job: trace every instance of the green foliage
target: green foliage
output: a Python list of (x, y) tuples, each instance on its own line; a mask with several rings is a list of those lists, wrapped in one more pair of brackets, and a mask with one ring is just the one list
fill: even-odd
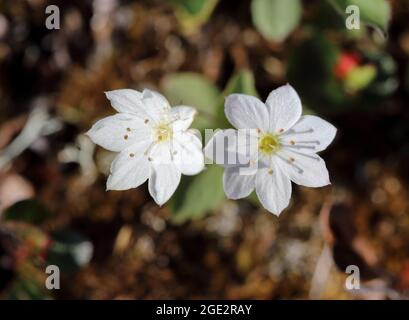
[(199, 113), (196, 118), (193, 126), (200, 130), (207, 128), (217, 128), (217, 111), (220, 95), (219, 91), (215, 85), (199, 74), (191, 73), (177, 73), (166, 77), (163, 82), (162, 86), (165, 96), (168, 98), (172, 105), (190, 105), (194, 106), (198, 109)]
[(7, 209), (4, 214), (4, 220), (10, 220), (21, 221), (30, 223), (35, 224), (40, 224), (48, 218), (49, 214), (45, 207), (35, 199), (30, 199), (28, 200), (24, 200), (16, 203)]
[[(194, 106), (198, 109), (199, 113), (193, 126), (201, 130), (206, 128), (211, 129), (229, 127), (230, 125), (224, 115), (224, 100), (227, 95), (234, 93), (243, 93), (258, 96), (255, 86), (254, 76), (250, 70), (243, 69), (232, 76), (227, 83), (226, 87), (221, 93), (217, 87), (201, 75), (193, 73), (180, 73), (171, 75), (165, 78), (162, 84), (162, 89), (172, 105), (176, 105), (181, 104)], [(191, 219), (195, 219), (204, 216), (207, 212), (215, 209), (222, 203), (225, 198), (222, 182), (223, 172), (223, 168), (216, 165), (212, 165), (207, 167), (205, 171), (196, 176), (191, 177), (183, 176), (181, 183), (171, 201), (171, 205), (173, 216), (173, 220), (177, 223), (181, 223)]]
[(290, 56), (288, 64), (288, 77), (289, 81), (301, 94), (303, 98), (303, 102), (315, 108), (327, 108), (331, 105), (340, 105), (344, 102), (342, 88), (338, 86), (333, 74), (335, 64), (339, 55), (339, 49), (333, 44), (327, 40), (324, 36), (319, 34), (309, 39), (294, 49)]
[(223, 170), (222, 166), (212, 165), (199, 175), (195, 177), (185, 177), (181, 184), (172, 201), (173, 217), (175, 222), (179, 223), (191, 219), (199, 218), (209, 211), (216, 208), (225, 199), (222, 182)]
[(387, 97), (395, 92), (399, 84), (397, 72), (397, 66), (395, 61), (389, 54), (382, 52), (375, 52), (373, 53), (368, 53), (367, 58), (370, 63), (376, 66), (377, 70), (377, 75), (374, 80), (366, 90), (367, 92), (376, 97)]
[(209, 19), (212, 13), (218, 2), (218, 0), (171, 0), (170, 2), (172, 3), (175, 9), (175, 14), (178, 19), (183, 31), (188, 34), (194, 33), (203, 24)]
[(80, 234), (73, 231), (65, 230), (53, 235), (54, 240), (48, 252), (47, 259), (47, 265), (57, 265), (62, 272), (69, 274), (77, 271), (91, 260), (93, 249), (92, 243), (86, 238)]
[(255, 87), (255, 81), (253, 73), (249, 70), (243, 69), (232, 76), (229, 80), (224, 91), (223, 90), (223, 95), (226, 96), (233, 93), (242, 93), (255, 96), (259, 96)]
[(375, 79), (377, 72), (376, 68), (372, 65), (364, 65), (356, 68), (350, 72), (345, 80), (344, 85), (347, 92), (357, 92), (369, 86), (370, 83)]
[(261, 34), (269, 40), (278, 41), (282, 41), (298, 26), (301, 17), (302, 7), (300, 0), (288, 0), (284, 1), (280, 0), (252, 0), (251, 7), (252, 20), (255, 26)]
[(386, 53), (377, 49), (366, 51), (357, 49), (355, 53), (360, 57), (360, 62), (345, 79), (340, 79), (335, 76), (335, 68), (343, 51), (341, 47), (326, 38), (324, 34), (316, 33), (313, 37), (306, 40), (293, 50), (290, 56), (287, 70), (289, 82), (296, 88), (303, 98), (303, 102), (319, 113), (335, 113), (373, 108), (380, 104), (381, 100), (394, 92), (398, 85), (396, 65), (393, 59)]
[(388, 26), (391, 16), (391, 10), (390, 6), (389, 1), (385, 0), (330, 0), (339, 13), (346, 17), (345, 9), (350, 5), (355, 5), (359, 7), (360, 11), (360, 16), (361, 22), (365, 23), (372, 26), (376, 28), (385, 34), (387, 32)]

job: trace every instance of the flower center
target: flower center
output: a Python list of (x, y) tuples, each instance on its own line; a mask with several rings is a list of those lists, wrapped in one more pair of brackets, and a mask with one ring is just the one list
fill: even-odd
[(157, 125), (154, 130), (155, 136), (158, 143), (166, 141), (172, 139), (173, 133), (173, 131), (169, 124), (163, 123), (158, 125)]
[(265, 133), (267, 134), (263, 134), (259, 139), (259, 142), (258, 147), (260, 151), (261, 152), (265, 154), (270, 155), (276, 152), (280, 147), (281, 146), (279, 140), (278, 136), (274, 135), (270, 133)]

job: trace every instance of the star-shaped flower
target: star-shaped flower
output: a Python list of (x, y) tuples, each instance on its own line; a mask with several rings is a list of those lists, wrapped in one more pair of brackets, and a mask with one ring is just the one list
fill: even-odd
[(164, 96), (156, 92), (146, 89), (142, 92), (129, 89), (105, 92), (113, 107), (118, 113), (98, 121), (87, 133), (93, 142), (111, 151), (120, 152), (112, 163), (107, 185), (107, 190), (124, 190), (138, 187), (149, 178), (149, 192), (157, 204), (162, 205), (171, 197), (180, 182), (181, 174), (195, 175), (204, 169), (204, 161), (201, 141), (189, 128), (197, 111), (193, 108), (186, 106), (177, 106), (172, 108)]
[[(227, 97), (225, 105), (225, 114), (232, 125), (239, 130), (229, 129), (216, 132), (205, 148), (205, 155), (219, 164), (223, 164), (225, 168), (223, 180), (224, 190), (228, 198), (235, 199), (247, 197), (255, 189), (261, 204), (269, 211), (277, 215), (288, 206), (291, 195), (291, 182), (310, 187), (320, 187), (330, 184), (329, 175), (323, 159), (315, 153), (325, 149), (335, 137), (336, 129), (333, 125), (316, 116), (301, 116), (302, 108), (300, 98), (294, 89), (289, 85), (285, 85), (271, 92), (267, 99), (265, 104), (255, 97), (241, 94), (233, 94)], [(217, 160), (221, 153), (228, 155), (228, 159), (236, 159), (245, 153), (249, 161), (245, 166), (241, 163), (227, 163), (223, 157), (223, 163)], [(227, 146), (222, 151), (217, 149), (214, 155), (214, 146), (223, 146), (227, 136)], [(248, 136), (248, 140), (240, 140), (240, 134), (244, 132), (243, 136)], [(255, 170), (243, 170), (245, 167), (255, 167)]]

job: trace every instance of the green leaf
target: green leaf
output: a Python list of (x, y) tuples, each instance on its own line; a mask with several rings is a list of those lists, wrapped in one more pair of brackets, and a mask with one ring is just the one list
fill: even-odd
[(353, 92), (351, 93), (357, 92), (366, 88), (375, 78), (377, 74), (377, 71), (374, 65), (366, 65), (364, 66), (358, 67), (354, 69), (350, 72), (345, 80), (344, 85), (347, 92)]
[(19, 201), (7, 209), (4, 214), (4, 220), (11, 220), (22, 221), (34, 224), (40, 224), (48, 218), (49, 214), (45, 207), (35, 199), (29, 199), (27, 200)]
[(259, 96), (255, 87), (255, 81), (253, 73), (249, 70), (243, 69), (232, 76), (229, 80), (223, 92), (223, 95), (226, 96), (233, 93), (241, 93), (250, 95), (255, 96)]
[(195, 32), (198, 28), (208, 20), (217, 4), (219, 0), (170, 0), (174, 7), (177, 19), (178, 19), (183, 31), (188, 34)]
[(219, 105), (220, 93), (216, 86), (199, 74), (191, 73), (177, 73), (166, 77), (162, 83), (163, 92), (172, 105), (185, 105), (192, 106), (198, 109), (199, 114), (197, 116), (192, 126), (200, 130), (207, 128), (218, 128), (218, 122), (217, 110)]
[(300, 21), (302, 9), (302, 6), (299, 0), (252, 0), (251, 7), (252, 20), (255, 26), (262, 35), (268, 39), (275, 41), (283, 41), (298, 25)]
[(365, 23), (374, 27), (378, 29), (383, 32), (384, 35), (387, 32), (388, 26), (391, 16), (391, 8), (388, 0), (330, 0), (339, 13), (345, 17), (349, 16), (345, 12), (346, 8), (351, 5), (356, 5), (359, 9), (361, 22)]
[(331, 42), (323, 34), (315, 33), (313, 37), (306, 40), (292, 50), (289, 56), (287, 71), (287, 76), (289, 81), (297, 90), (303, 98), (303, 103), (305, 103), (311, 108), (316, 111), (323, 112), (328, 112), (335, 108), (342, 108), (345, 102), (344, 89), (336, 80), (334, 76), (334, 67), (338, 59), (340, 52), (339, 48)]
[(203, 217), (207, 212), (213, 210), (219, 206), (225, 198), (222, 182), (223, 172), (222, 166), (212, 165), (199, 175), (194, 177), (184, 177), (181, 184), (172, 200), (173, 219), (176, 223), (180, 223), (190, 219)]
[(88, 264), (92, 257), (93, 251), (93, 245), (87, 238), (76, 232), (68, 230), (65, 230), (53, 235), (54, 240), (47, 254), (47, 263), (50, 264), (56, 265), (60, 268), (62, 272), (69, 274), (77, 271), (87, 264)]

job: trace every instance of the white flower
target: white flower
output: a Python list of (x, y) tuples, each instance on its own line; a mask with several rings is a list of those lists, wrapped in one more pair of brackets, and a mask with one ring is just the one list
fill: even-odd
[[(254, 188), (261, 203), (266, 209), (277, 215), (288, 206), (291, 195), (291, 182), (310, 187), (320, 187), (330, 184), (328, 172), (323, 159), (315, 153), (325, 149), (334, 139), (337, 129), (329, 123), (316, 116), (301, 116), (302, 108), (301, 102), (296, 92), (290, 85), (285, 85), (271, 92), (265, 104), (255, 97), (241, 94), (234, 94), (227, 97), (225, 107), (225, 114), (232, 125), (239, 130), (230, 129), (216, 132), (205, 148), (205, 155), (219, 164), (223, 164), (225, 168), (223, 180), (225, 192), (228, 198), (233, 199), (243, 198), (251, 194)], [(243, 165), (237, 164), (233, 165), (216, 161), (221, 151), (216, 149), (215, 157), (213, 146), (224, 145), (224, 138), (227, 137), (228, 142), (222, 153), (237, 156), (241, 153), (239, 136), (244, 130), (254, 132), (246, 142), (247, 149), (244, 148), (250, 161), (245, 165), (256, 164), (256, 169), (252, 171), (243, 171)], [(255, 144), (255, 148), (250, 147)]]
[(138, 187), (149, 178), (149, 192), (157, 204), (162, 205), (171, 197), (180, 182), (181, 174), (194, 175), (203, 170), (204, 164), (201, 140), (189, 128), (197, 111), (193, 108), (186, 106), (178, 106), (171, 108), (167, 100), (159, 93), (146, 89), (142, 92), (128, 89), (105, 92), (113, 107), (118, 113), (98, 121), (87, 133), (93, 142), (111, 151), (120, 152), (112, 163), (107, 184), (107, 190), (124, 190)]

